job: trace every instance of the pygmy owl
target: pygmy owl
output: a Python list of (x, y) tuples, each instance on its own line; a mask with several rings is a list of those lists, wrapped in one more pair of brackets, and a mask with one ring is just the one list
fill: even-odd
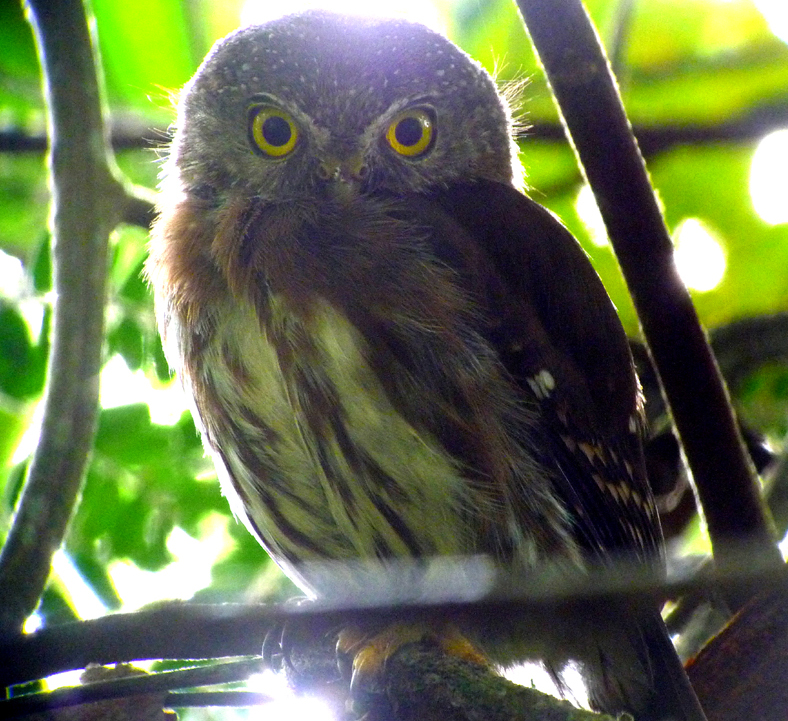
[[(180, 98), (176, 131), (166, 166), (148, 268), (167, 357), (192, 399), (197, 422), (233, 510), (287, 574), (313, 596), (328, 593), (325, 577), (310, 572), (314, 560), (372, 560), (382, 565), (401, 560), (485, 553), (515, 573), (549, 561), (581, 574), (588, 562), (630, 555), (659, 567), (662, 537), (642, 464), (640, 393), (624, 333), (607, 294), (578, 244), (555, 218), (516, 189), (517, 164), (510, 113), (487, 72), (445, 38), (417, 24), (307, 12), (239, 30), (217, 43)], [(459, 629), (480, 654), (502, 665), (538, 652), (554, 668), (575, 657), (584, 669), (593, 706), (609, 711), (632, 710), (649, 719), (684, 718), (685, 680), (655, 609), (653, 622), (620, 620), (597, 634), (595, 619), (558, 643), (532, 643), (516, 624), (507, 639), (475, 628)]]

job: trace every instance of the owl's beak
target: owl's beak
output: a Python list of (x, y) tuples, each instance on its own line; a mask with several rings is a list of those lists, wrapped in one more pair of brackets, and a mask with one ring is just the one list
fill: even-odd
[(361, 153), (354, 153), (345, 158), (329, 157), (322, 161), (318, 167), (317, 174), (319, 179), (323, 182), (327, 193), (334, 199), (345, 201), (353, 199), (358, 195), (361, 186), (368, 173), (368, 168)]

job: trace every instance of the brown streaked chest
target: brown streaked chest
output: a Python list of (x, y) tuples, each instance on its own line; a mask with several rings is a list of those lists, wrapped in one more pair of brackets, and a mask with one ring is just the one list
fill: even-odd
[[(375, 370), (369, 364), (367, 342), (346, 317), (325, 301), (316, 300), (307, 317), (298, 315), (280, 298), (273, 296), (263, 324), (251, 306), (234, 305), (206, 351), (201, 375), (203, 388), (195, 388), (198, 407), (203, 396), (211, 407), (200, 410), (214, 455), (228, 470), (232, 487), (224, 491), (242, 495), (246, 514), (253, 519), (267, 545), (277, 548), (284, 557), (298, 559), (451, 554), (465, 550), (472, 532), (462, 506), (469, 506), (468, 486), (457, 463), (431, 434), (412, 425), (391, 402)], [(321, 550), (306, 548), (300, 537), (321, 538)], [(290, 532), (276, 519), (286, 516)]]

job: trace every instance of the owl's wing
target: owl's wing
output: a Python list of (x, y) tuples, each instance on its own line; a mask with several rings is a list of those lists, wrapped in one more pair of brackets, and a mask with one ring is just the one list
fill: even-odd
[(645, 474), (640, 437), (641, 398), (627, 339), (614, 307), (583, 249), (567, 229), (547, 210), (509, 186), (488, 181), (454, 186), (436, 195), (435, 200), (483, 248), (484, 268), (464, 269), (472, 290), (485, 309), (486, 327), (484, 333), (527, 398), (538, 404), (543, 420), (535, 442), (547, 468), (556, 468), (555, 487), (573, 518), (574, 535), (579, 545), (592, 555), (608, 560), (614, 555), (634, 552), (642, 559), (659, 557), (661, 542), (656, 512)]
[[(659, 563), (662, 557), (661, 532), (642, 457), (640, 392), (625, 333), (605, 289), (579, 244), (552, 214), (509, 186), (484, 181), (447, 189), (435, 197), (445, 213), (459, 223), (482, 251), (476, 258), (477, 268), (461, 266), (459, 272), (486, 312), (486, 335), (527, 400), (538, 406), (541, 419), (535, 444), (547, 468), (555, 469), (554, 486), (572, 517), (576, 542), (603, 563), (623, 553)], [(601, 642), (594, 659), (585, 659), (589, 697), (596, 708), (638, 708), (638, 719), (705, 718), (656, 608), (628, 628), (626, 611), (622, 614), (619, 635), (613, 632)]]

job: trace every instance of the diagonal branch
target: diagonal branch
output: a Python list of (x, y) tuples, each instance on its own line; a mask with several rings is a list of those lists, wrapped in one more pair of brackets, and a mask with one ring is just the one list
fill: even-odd
[(16, 631), (35, 608), (48, 577), (52, 555), (60, 545), (78, 497), (96, 425), (108, 255), (108, 237), (124, 211), (127, 199), (122, 182), (115, 178), (103, 117), (101, 89), (95, 61), (95, 40), (89, 32), (85, 9), (79, 0), (30, 0), (28, 8), (34, 28), (43, 70), (51, 151), (49, 158), (52, 193), (52, 225), (54, 293), (54, 326), (41, 434), (14, 517), (13, 523), (0, 558), (0, 631)]
[[(772, 536), (772, 527), (759, 492), (754, 471), (746, 455), (722, 379), (687, 290), (679, 278), (673, 260), (673, 248), (613, 78), (598, 38), (580, 0), (518, 0), (518, 4), (553, 90), (566, 125), (598, 203), (635, 304), (649, 349), (652, 354), (702, 502), (717, 563), (724, 567), (735, 557), (737, 544), (743, 542), (776, 565), (782, 562)], [(746, 592), (728, 597), (733, 607), (739, 607), (750, 595)]]

